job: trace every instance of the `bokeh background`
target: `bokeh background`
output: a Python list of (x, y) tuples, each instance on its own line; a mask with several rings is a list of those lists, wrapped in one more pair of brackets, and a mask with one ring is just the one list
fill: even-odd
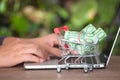
[[(27, 38), (40, 37), (48, 34), (53, 33), (53, 29), (60, 26), (67, 25), (69, 26), (70, 30), (74, 30), (79, 31), (84, 27), (90, 23), (94, 25), (97, 29), (99, 27), (103, 28), (108, 35), (107, 39), (101, 43), (101, 50), (105, 45), (104, 51), (108, 50), (108, 48), (111, 44), (112, 45), (111, 41), (114, 37), (116, 34), (117, 27), (119, 27), (120, 25), (120, 0), (0, 0), (0, 36), (14, 36), (18, 37)], [(118, 38), (117, 43), (114, 50), (113, 55), (120, 55), (120, 38)]]

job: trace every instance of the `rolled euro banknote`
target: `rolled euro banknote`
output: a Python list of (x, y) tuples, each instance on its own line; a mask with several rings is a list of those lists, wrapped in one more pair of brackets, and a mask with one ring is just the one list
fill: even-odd
[[(88, 31), (84, 28), (84, 30), (82, 32), (77, 32), (77, 31), (66, 31), (64, 37), (65, 40), (68, 40), (73, 42), (83, 43), (84, 44), (84, 43), (91, 43), (91, 44), (96, 44), (104, 39), (108, 35), (104, 32), (104, 30), (100, 28), (97, 29), (96, 31), (94, 31), (94, 32), (92, 31), (92, 33), (89, 33), (84, 31), (85, 30)], [(89, 28), (87, 28), (88, 30)], [(92, 30), (92, 29), (91, 30)]]
[[(85, 55), (85, 46), (84, 45), (71, 42), (69, 44), (68, 42), (69, 50), (70, 50), (72, 54), (77, 54), (76, 53), (79, 54), (82, 56)], [(77, 52), (75, 53), (73, 52)]]
[[(90, 45), (78, 44), (74, 43), (70, 43), (68, 44), (69, 46), (70, 51), (74, 51), (72, 52), (77, 51), (77, 53), (81, 55), (82, 56), (84, 56), (86, 53), (91, 52), (95, 49), (94, 46)], [(74, 53), (73, 52), (73, 54), (74, 54)]]
[(107, 35), (102, 28), (99, 28), (93, 33), (95, 36), (99, 41), (99, 42), (103, 40)]
[(66, 31), (64, 37), (65, 40), (76, 39), (78, 39), (79, 32), (75, 31)]
[(98, 42), (98, 38), (93, 34), (92, 33), (86, 34), (88, 33), (83, 33), (72, 31), (66, 31), (64, 37), (64, 39), (70, 41), (71, 42), (75, 42), (83, 44), (87, 43), (96, 44)]
[(83, 45), (77, 45), (76, 48), (78, 52), (81, 56), (84, 56), (85, 54), (85, 46)]
[(64, 37), (64, 39), (70, 41), (71, 42), (84, 43), (85, 42), (83, 38), (84, 38), (85, 34), (75, 31), (66, 31)]
[(90, 24), (88, 25), (80, 31), (83, 32), (88, 33), (92, 33), (97, 30), (96, 29), (92, 24)]
[(81, 34), (79, 38), (81, 39), (79, 41), (83, 43), (96, 44), (98, 43), (98, 39), (94, 34), (88, 33), (90, 34), (84, 33), (85, 34)]
[(95, 34), (91, 34), (96, 31), (96, 28), (91, 24), (88, 25), (84, 28), (82, 28), (84, 29), (79, 32), (75, 31), (66, 31), (64, 37), (64, 39), (75, 42), (83, 43), (87, 43), (85, 42), (90, 43), (97, 43), (97, 40), (95, 36), (93, 35)]

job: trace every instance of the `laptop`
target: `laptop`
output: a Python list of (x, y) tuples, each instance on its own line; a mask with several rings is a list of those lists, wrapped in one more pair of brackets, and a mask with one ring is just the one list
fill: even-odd
[[(113, 50), (115, 46), (117, 39), (119, 35), (120, 29), (120, 25), (119, 27), (115, 27), (119, 29), (116, 30), (116, 33), (114, 37), (114, 38), (111, 39), (112, 43), (111, 47), (109, 48), (111, 49), (106, 50), (104, 47), (105, 50), (101, 51), (103, 52), (98, 56), (99, 57), (95, 59), (97, 59), (97, 63), (96, 60), (93, 65), (92, 64), (93, 68), (103, 68), (107, 67), (110, 61), (111, 56), (113, 52)], [(54, 57), (52, 57), (54, 58), (50, 60), (43, 63), (35, 63), (25, 62), (24, 65), (24, 69), (31, 69), (36, 70), (36, 69), (40, 70), (43, 69), (45, 70), (48, 69), (46, 70), (51, 69), (57, 69), (59, 66), (61, 69), (64, 68), (66, 69), (66, 64), (65, 64), (61, 62), (58, 66), (59, 59)], [(77, 64), (72, 64), (67, 66), (70, 68), (85, 68), (85, 65), (81, 64), (75, 65)]]

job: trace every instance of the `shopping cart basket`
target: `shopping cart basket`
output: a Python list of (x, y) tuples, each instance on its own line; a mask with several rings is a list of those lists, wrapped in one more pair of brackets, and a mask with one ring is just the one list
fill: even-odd
[[(93, 68), (94, 60), (99, 60), (95, 57), (98, 57), (99, 53), (98, 46), (98, 44), (80, 43), (82, 42), (80, 42), (72, 41), (64, 39), (64, 36), (65, 32), (69, 30), (70, 29), (66, 26), (62, 26), (64, 27), (59, 27), (54, 29), (54, 31), (57, 35), (58, 37), (59, 47), (62, 51), (62, 57), (59, 61), (58, 63), (57, 72), (61, 72), (61, 69), (64, 68), (68, 69), (71, 68), (83, 68), (83, 70), (84, 72), (93, 71)], [(93, 48), (89, 50), (86, 51), (84, 50), (83, 49), (84, 53), (85, 54), (81, 54), (81, 53), (77, 47), (74, 47), (74, 48), (70, 46), (81, 46), (85, 47), (89, 46)], [(81, 50), (82, 52), (82, 49)]]

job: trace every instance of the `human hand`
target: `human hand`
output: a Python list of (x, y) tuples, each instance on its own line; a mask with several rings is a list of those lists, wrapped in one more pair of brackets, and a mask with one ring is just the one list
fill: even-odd
[(30, 39), (30, 41), (40, 45), (43, 46), (41, 48), (45, 50), (47, 54), (51, 54), (55, 56), (61, 57), (61, 50), (55, 47), (55, 46), (59, 46), (57, 36), (56, 34), (49, 34), (51, 35), (43, 36), (44, 37)]
[(11, 39), (6, 39), (3, 44), (4, 45), (0, 46), (0, 67), (9, 67), (14, 66), (20, 63), (25, 62), (41, 62), (45, 61), (49, 59), (49, 57), (47, 53), (45, 53), (45, 51), (42, 46), (41, 46), (38, 44), (30, 42), (29, 40), (25, 41), (22, 40), (18, 38), (9, 38)]

